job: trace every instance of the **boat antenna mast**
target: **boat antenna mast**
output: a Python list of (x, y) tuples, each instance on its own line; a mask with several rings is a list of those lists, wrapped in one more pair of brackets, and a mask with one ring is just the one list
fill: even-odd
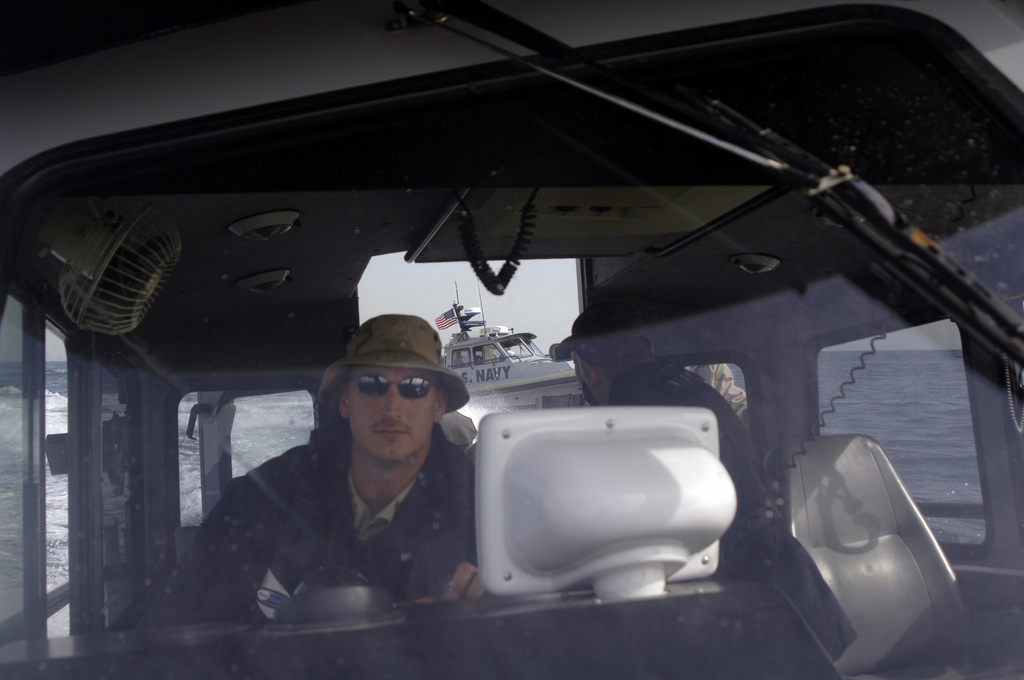
[(457, 282), (455, 283), (456, 297), (452, 307), (458, 320), (460, 329), (463, 333), (468, 332), (472, 327), (483, 327), (486, 323), (483, 318), (482, 307), (465, 309), (460, 303)]
[(479, 276), (476, 280), (476, 284), (478, 300), (478, 305), (480, 321), (482, 326), (486, 325), (485, 316), (483, 306), (482, 298), (480, 288), (480, 281)]

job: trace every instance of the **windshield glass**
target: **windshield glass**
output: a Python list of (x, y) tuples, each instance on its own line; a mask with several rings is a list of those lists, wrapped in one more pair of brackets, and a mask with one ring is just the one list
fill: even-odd
[(533, 355), (533, 353), (530, 347), (520, 339), (516, 338), (517, 339), (503, 341), (501, 344), (509, 356), (515, 357), (520, 359), (529, 357)]
[[(327, 675), (343, 664), (369, 674), (418, 674), (432, 649), (468, 676), (482, 664), (528, 678), (534, 652), (550, 676), (583, 660), (588, 676), (683, 675), (693, 663), (722, 677), (857, 675), (928, 663), (938, 642), (907, 633), (958, 621), (956, 607), (998, 623), (1019, 612), (1022, 561), (1021, 368), (976, 330), (986, 320), (916, 273), (917, 262), (850, 228), (746, 160), (513, 64), (498, 63), (369, 87), (255, 112), (245, 125), (228, 117), (154, 131), (143, 143), (125, 139), (19, 209), (14, 271), (23, 295), (9, 303), (3, 319), (5, 431), (4, 536), (27, 532), (18, 456), (39, 434), (24, 428), (24, 376), (41, 370), (20, 316), (47, 320), (65, 331), (69, 357), (44, 408), (64, 429), (69, 453), (45, 501), (48, 517), (67, 517), (55, 560), (12, 558), (0, 592), (0, 641), (29, 639), (20, 584), (33, 569), (49, 576), (40, 611), (70, 620), (50, 635), (120, 633), (137, 657), (187, 663), (176, 644), (212, 659), (225, 638), (244, 641), (222, 670)], [(690, 91), (728, 106), (834, 166), (846, 165), (874, 186), (908, 222), (942, 245), (1016, 313), (1024, 293), (1024, 138), (1013, 109), (945, 38), (877, 22), (857, 22), (768, 35), (669, 36), (594, 47), (587, 53), (673, 111)], [(573, 65), (575, 75), (626, 97), (627, 89)], [(488, 660), (453, 652), (454, 640), (469, 640)], [(164, 656), (146, 654), (150, 634)]]

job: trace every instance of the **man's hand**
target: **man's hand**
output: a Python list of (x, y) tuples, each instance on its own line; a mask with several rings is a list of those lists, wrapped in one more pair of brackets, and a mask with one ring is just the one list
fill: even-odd
[(463, 562), (458, 565), (448, 589), (443, 597), (426, 597), (417, 599), (416, 603), (430, 603), (442, 601), (451, 601), (463, 599), (478, 599), (486, 593), (480, 581), (477, 567), (469, 562)]
[(444, 600), (477, 599), (484, 595), (485, 591), (480, 581), (477, 567), (471, 563), (463, 562), (457, 567), (448, 591), (442, 599)]

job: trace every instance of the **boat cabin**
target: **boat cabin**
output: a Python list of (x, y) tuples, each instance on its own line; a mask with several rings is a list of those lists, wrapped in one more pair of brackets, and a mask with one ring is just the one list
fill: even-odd
[[(1015, 0), (725, 3), (658, 0), (568, 2), (447, 0), (342, 3), (325, 1), (114, 6), (110, 12), (32, 8), (0, 25), (0, 663), (3, 678), (261, 677), (532, 678), (1018, 678), (1024, 671), (1024, 4)], [(429, 322), (443, 305), (433, 273), (448, 265), (524, 312), (499, 318), (514, 327), (455, 333), (444, 352), (472, 393), (459, 443), (476, 466), (474, 519), (483, 599), (409, 603), (343, 587), (325, 588), (292, 620), (152, 627), (147, 623), (202, 524), (234, 480), (308, 439), (340, 413), (317, 400), (322, 379), (362, 322), (381, 313), (415, 313)], [(756, 518), (801, 545), (856, 635), (836, 651), (773, 577), (737, 578), (719, 551), (745, 497), (721, 450), (731, 414), (690, 405), (604, 406), (542, 396), (582, 393), (572, 363), (539, 350), (567, 336), (579, 311), (601, 301), (628, 304), (642, 313), (654, 362), (682, 368), (730, 402), (764, 493)], [(541, 331), (528, 310), (564, 309), (553, 329)]]
[[(536, 336), (529, 333), (514, 333), (506, 326), (490, 326), (483, 329), (476, 338), (467, 332), (454, 333), (446, 348), (446, 364), (454, 368), (486, 363), (492, 363), (507, 360), (541, 360), (548, 357), (534, 342)], [(458, 346), (467, 343), (474, 343), (468, 347)]]
[(507, 326), (486, 325), (472, 330), (463, 330), (453, 334), (443, 350), (444, 364), (460, 374), (472, 394), (494, 396), (504, 400), (504, 407), (534, 408), (544, 396), (572, 399), (581, 396), (578, 382), (571, 361), (554, 361), (535, 344), (536, 334), (515, 331)]

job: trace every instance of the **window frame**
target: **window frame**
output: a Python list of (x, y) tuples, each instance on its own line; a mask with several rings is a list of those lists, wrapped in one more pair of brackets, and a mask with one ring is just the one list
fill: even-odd
[(3, 313), (8, 312), (7, 299), (20, 305), (21, 319), (21, 331), (22, 426), (21, 527), (22, 609), (0, 623), (0, 644), (17, 639), (42, 639), (46, 637), (46, 622), (50, 614), (46, 589), (45, 492), (46, 463), (45, 458), (45, 336), (46, 319), (42, 304), (18, 286), (14, 286), (4, 298)]

